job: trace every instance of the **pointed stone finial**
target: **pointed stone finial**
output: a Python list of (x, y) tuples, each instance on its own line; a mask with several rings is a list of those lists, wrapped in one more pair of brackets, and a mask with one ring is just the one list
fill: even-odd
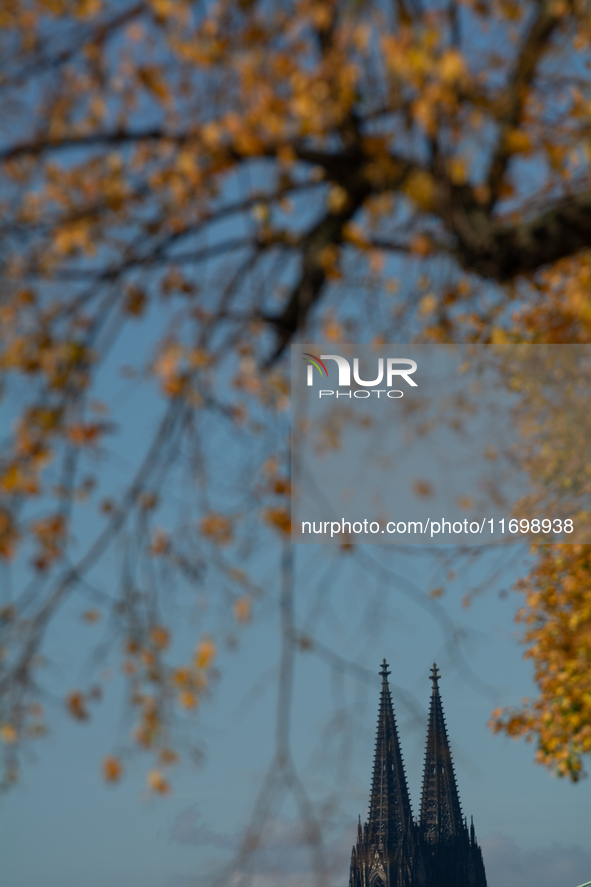
[(433, 683), (433, 692), (438, 691), (438, 683), (440, 676), (439, 670), (434, 662), (431, 671), (430, 678)]
[(382, 676), (383, 682), (383, 683), (387, 683), (387, 678), (391, 673), (388, 669), (388, 665), (385, 659), (385, 657), (382, 662), (382, 668), (380, 672), (378, 673)]

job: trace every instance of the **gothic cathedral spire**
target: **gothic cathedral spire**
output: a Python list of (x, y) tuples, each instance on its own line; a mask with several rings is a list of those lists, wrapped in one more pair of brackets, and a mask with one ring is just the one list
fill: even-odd
[(432, 690), (427, 737), (420, 815), (420, 825), (424, 835), (430, 842), (444, 840), (461, 833), (464, 828), (460, 804), (438, 684), (439, 673), (435, 663), (431, 671)]
[(368, 826), (379, 844), (389, 847), (399, 843), (403, 836), (410, 831), (412, 824), (412, 813), (397, 729), (388, 682), (388, 666), (384, 658), (380, 673), (382, 681), (376, 740), (373, 775), (369, 812)]
[(349, 887), (487, 887), (482, 855), (476, 840), (473, 824), (469, 830), (462, 817), (438, 686), (439, 674), (435, 664), (430, 675), (433, 684), (430, 708), (420, 822), (413, 822), (408, 790), (394, 713), (387, 679), (389, 674), (387, 663), (384, 659), (380, 673), (382, 680), (372, 784), (368, 821), (363, 827), (359, 821), (356, 845), (352, 849)]

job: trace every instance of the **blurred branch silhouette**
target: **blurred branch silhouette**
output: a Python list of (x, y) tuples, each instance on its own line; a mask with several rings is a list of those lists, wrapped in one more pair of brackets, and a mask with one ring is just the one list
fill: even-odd
[[(0, 369), (4, 435), (0, 452), (0, 551), (5, 579), (0, 606), (0, 733), (5, 751), (5, 785), (17, 780), (22, 745), (45, 732), (42, 670), (48, 627), (69, 602), (80, 601), (82, 624), (105, 623), (108, 636), (92, 662), (112, 655), (129, 686), (128, 703), (135, 724), (129, 748), (116, 749), (103, 761), (106, 781), (118, 781), (130, 746), (153, 755), (148, 789), (166, 794), (180, 724), (189, 725), (216, 678), (220, 642), (241, 630), (262, 610), (280, 607), (282, 643), (276, 753), (239, 858), (244, 861), (276, 790), (291, 792), (303, 817), (320, 884), (325, 883), (315, 814), (289, 754), (289, 686), (296, 651), (311, 651), (331, 669), (366, 680), (364, 668), (291, 621), (295, 585), (290, 550), (287, 347), (293, 340), (584, 343), (590, 338), (591, 204), (589, 173), (589, 3), (585, 0), (443, 3), (305, 0), (281, 5), (254, 0), (223, 0), (214, 6), (185, 0), (151, 0), (136, 4), (37, 0), (3, 5), (0, 15), (0, 268)], [(535, 736), (541, 761), (576, 780), (591, 745), (587, 678), (590, 653), (586, 550), (539, 549), (520, 589), (528, 593), (528, 624), (545, 625), (545, 642), (567, 616), (577, 622), (563, 661), (568, 674), (559, 710), (551, 704), (545, 678), (552, 651), (527, 630), (524, 643), (536, 651), (537, 714), (497, 723), (500, 729)], [(170, 588), (190, 607), (205, 585), (215, 589), (218, 623), (204, 619), (190, 650), (178, 639)], [(460, 637), (443, 606), (419, 591), (417, 596), (443, 627), (448, 653), (471, 680)], [(71, 718), (87, 720), (103, 689), (94, 677), (86, 688), (72, 687), (63, 702)], [(372, 554), (353, 553), (365, 568), (415, 595), (401, 573)], [(554, 746), (542, 727), (548, 713), (560, 720), (561, 740)], [(270, 581), (264, 566), (280, 551), (283, 566)], [(124, 464), (116, 449), (122, 439), (133, 457)], [(460, 564), (473, 555), (456, 552)]]

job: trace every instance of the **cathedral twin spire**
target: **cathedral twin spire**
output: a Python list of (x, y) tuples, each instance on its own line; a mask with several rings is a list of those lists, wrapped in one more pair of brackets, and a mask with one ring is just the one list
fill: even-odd
[[(384, 842), (400, 839), (412, 826), (412, 813), (395, 717), (387, 678), (390, 673), (385, 658), (380, 673), (382, 681), (368, 824), (369, 828)], [(439, 672), (435, 663), (431, 670), (432, 690), (428, 726), (419, 824), (427, 837), (432, 840), (450, 837), (460, 832), (464, 827), (439, 689)]]
[(473, 825), (469, 831), (462, 815), (443, 710), (439, 690), (439, 672), (435, 663), (431, 670), (432, 692), (430, 706), (419, 822), (413, 819), (397, 728), (388, 682), (388, 666), (384, 658), (380, 673), (382, 680), (368, 821), (363, 828), (359, 825), (357, 842), (352, 851), (349, 887), (487, 887), (482, 855), (476, 840)]

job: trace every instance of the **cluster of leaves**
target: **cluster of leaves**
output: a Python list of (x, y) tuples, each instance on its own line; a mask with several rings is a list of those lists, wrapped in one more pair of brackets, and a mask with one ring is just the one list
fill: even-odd
[(526, 604), (517, 617), (526, 628), (522, 640), (527, 647), (525, 656), (534, 663), (535, 679), (541, 693), (535, 700), (526, 700), (521, 708), (494, 711), (491, 723), (495, 731), (502, 731), (512, 737), (525, 736), (527, 740), (536, 742), (536, 759), (559, 775), (576, 781), (584, 774), (583, 757), (591, 752), (591, 547), (587, 545), (554, 545), (539, 550), (537, 563), (530, 575), (519, 583), (519, 589), (525, 596)]

